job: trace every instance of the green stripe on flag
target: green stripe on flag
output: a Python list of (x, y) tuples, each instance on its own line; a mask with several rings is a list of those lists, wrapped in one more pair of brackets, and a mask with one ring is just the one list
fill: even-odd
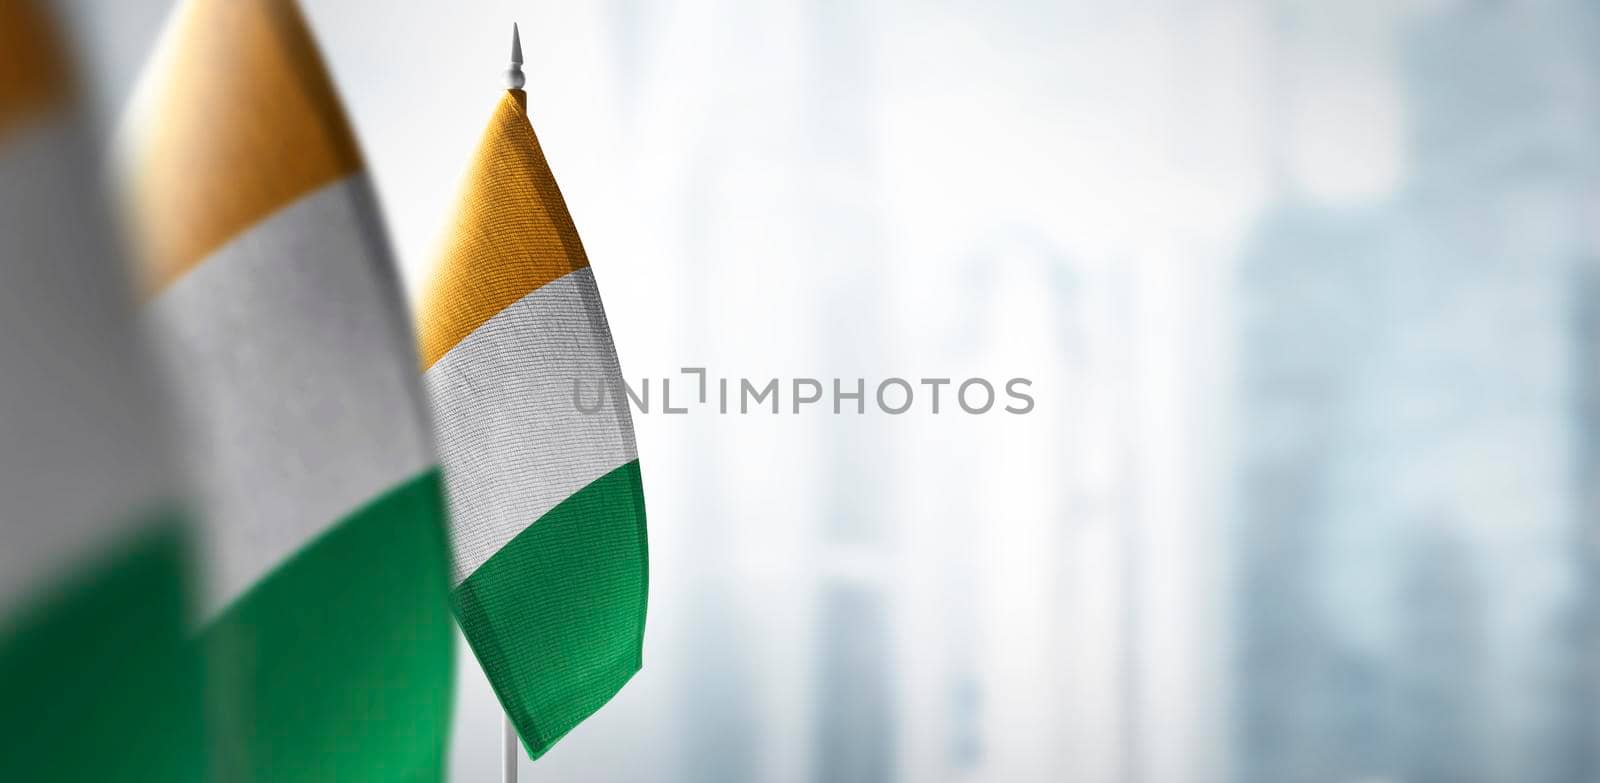
[(163, 514), (128, 542), (78, 574), (0, 631), (0, 781), (63, 781), (102, 780), (190, 783), (201, 780), (206, 770), (201, 668), (196, 648), (189, 640), (185, 534), (177, 515)]
[(416, 781), (441, 780), (450, 714), (453, 642), (446, 579), (442, 497), (437, 469), (402, 484), (338, 524), (268, 576), (226, 610), (205, 632), (223, 739), (216, 779), (260, 781)]
[(609, 700), (640, 669), (648, 580), (645, 514), (638, 460), (632, 460), (579, 490), (517, 535), (454, 591), (464, 633), (534, 759)]

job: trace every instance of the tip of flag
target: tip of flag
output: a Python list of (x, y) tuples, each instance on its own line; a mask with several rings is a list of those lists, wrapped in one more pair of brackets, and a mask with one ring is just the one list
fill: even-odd
[(513, 29), (512, 51), (510, 62), (510, 66), (506, 72), (508, 88), (514, 90), (521, 90), (525, 83), (525, 77), (522, 70), (523, 57), (518, 26), (514, 22)]

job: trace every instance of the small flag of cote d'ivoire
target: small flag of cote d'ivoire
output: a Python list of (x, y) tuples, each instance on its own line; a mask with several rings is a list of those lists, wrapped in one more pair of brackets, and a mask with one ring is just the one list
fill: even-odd
[(365, 167), (312, 38), (293, 0), (190, 0), (179, 7), (134, 104), (124, 147), (153, 335), (181, 410), (181, 441), (200, 498), (202, 571), (207, 578), (202, 631), (210, 662), (219, 744), (218, 779), (243, 781), (440, 780), (450, 717), (453, 668), (442, 501), (432, 434), (416, 373), (415, 345)]
[[(635, 439), (617, 358), (596, 283), (580, 239), (530, 124), (523, 91), (514, 89), (502, 95), (469, 170), (460, 209), (435, 276), (424, 292), (419, 328), (425, 381), (431, 395), (450, 512), (451, 584), (460, 626), (527, 750), (535, 759), (613, 697), (640, 667), (648, 581), (645, 513)], [(603, 401), (592, 410), (579, 406), (573, 384), (586, 389), (586, 402)]]

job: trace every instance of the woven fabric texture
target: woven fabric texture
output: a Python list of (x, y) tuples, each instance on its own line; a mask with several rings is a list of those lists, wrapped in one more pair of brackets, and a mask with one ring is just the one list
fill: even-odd
[(521, 94), (513, 90), (501, 100), (470, 170), (455, 230), (421, 310), (422, 353), (448, 493), (455, 605), (466, 637), (529, 752), (536, 757), (609, 700), (640, 667), (648, 582), (645, 512), (636, 448), (619, 366), (597, 286), (568, 211), (529, 124)]

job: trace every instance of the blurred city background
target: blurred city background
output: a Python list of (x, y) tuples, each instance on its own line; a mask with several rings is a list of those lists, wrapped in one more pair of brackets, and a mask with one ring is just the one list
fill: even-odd
[[(422, 280), (506, 67), (510, 22), (522, 23), (531, 115), (593, 260), (627, 376), (661, 378), (693, 365), (727, 377), (1032, 377), (1038, 405), (1031, 415), (780, 415), (638, 416), (654, 562), (644, 671), (608, 706), (524, 774), (524, 780), (839, 783), (914, 781), (1554, 783), (1600, 780), (1600, 507), (1600, 7), (1577, 0), (1124, 0), (1120, 2), (609, 1), (592, 3), (303, 1), (370, 162), (409, 286)], [(94, 64), (90, 84), (107, 141), (169, 7), (165, 0), (66, 0)], [(496, 776), (500, 713), (463, 645), (452, 771), (467, 783)]]

